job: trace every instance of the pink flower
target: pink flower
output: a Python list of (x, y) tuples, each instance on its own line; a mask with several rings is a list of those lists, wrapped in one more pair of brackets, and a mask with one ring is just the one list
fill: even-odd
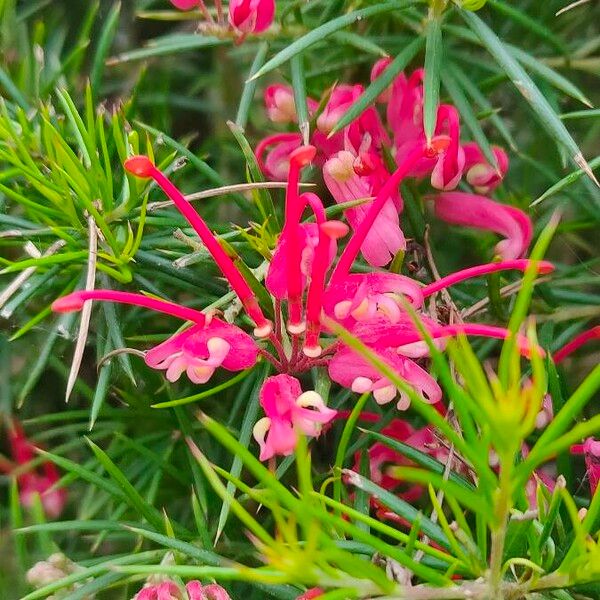
[(263, 173), (272, 180), (284, 180), (288, 177), (290, 162), (290, 157), (293, 152), (302, 146), (302, 136), (298, 133), (283, 133), (265, 137), (256, 147), (255, 154), (259, 165)]
[(600, 441), (590, 436), (583, 444), (579, 444), (572, 446), (571, 451), (574, 454), (584, 454), (587, 473), (589, 480), (592, 496), (594, 495), (598, 487), (600, 480)]
[(62, 488), (54, 489), (54, 485), (59, 481), (60, 475), (54, 463), (46, 460), (38, 469), (27, 469), (27, 465), (37, 457), (36, 448), (27, 438), (22, 427), (18, 421), (14, 419), (8, 425), (8, 440), (14, 464), (7, 461), (0, 462), (0, 470), (10, 473), (18, 466), (20, 474), (16, 477), (19, 490), (19, 497), (22, 505), (29, 508), (33, 505), (35, 496), (39, 496), (43, 508), (47, 516), (51, 518), (57, 518), (62, 512), (67, 502), (67, 491)]
[(463, 149), (465, 157), (465, 163), (464, 167), (467, 182), (474, 188), (475, 192), (482, 194), (489, 194), (501, 183), (508, 170), (509, 162), (508, 156), (504, 150), (497, 146), (493, 146), (492, 149), (498, 166), (497, 169), (490, 165), (478, 144), (474, 142), (469, 142), (463, 145)]
[(526, 253), (533, 235), (533, 228), (530, 218), (522, 211), (516, 208), (498, 203), (482, 196), (461, 192), (445, 192), (433, 197), (436, 216), (451, 224), (486, 230), (505, 236), (505, 239), (496, 245), (496, 252), (504, 259), (513, 259), (521, 257)]
[[(406, 242), (399, 224), (398, 212), (391, 197), (386, 201), (369, 230), (360, 248), (363, 256), (368, 263), (373, 266), (383, 266), (389, 263), (398, 251), (406, 249)], [(357, 157), (349, 151), (341, 151), (330, 158), (323, 167), (323, 174), (325, 182), (336, 202), (341, 203), (353, 200), (366, 199), (372, 197), (374, 190), (368, 177), (357, 175), (355, 168)], [(356, 231), (366, 216), (373, 202), (371, 201), (345, 211), (345, 215), (352, 228)]]
[[(272, 122), (285, 124), (297, 122), (297, 113), (296, 109), (293, 89), (289, 86), (280, 84), (276, 84), (266, 87), (264, 94), (264, 99), (268, 117)], [(318, 108), (318, 102), (311, 98), (306, 98), (310, 115)]]
[(200, 384), (207, 383), (218, 366), (230, 371), (240, 371), (251, 367), (257, 362), (258, 348), (254, 340), (238, 327), (214, 318), (203, 325), (195, 325), (173, 336), (166, 341), (148, 351), (145, 357), (146, 364), (152, 368), (166, 370), (166, 377), (171, 382), (177, 381), (184, 371), (193, 383)]
[(177, 584), (169, 580), (157, 584), (147, 585), (134, 596), (134, 600), (231, 600), (231, 598), (225, 589), (216, 584), (211, 584), (204, 586), (197, 580), (191, 581), (186, 584), (184, 594)]
[(434, 188), (445, 191), (454, 189), (458, 184), (462, 176), (465, 165), (465, 154), (460, 145), (460, 134), (459, 115), (457, 110), (452, 105), (440, 105), (438, 109), (436, 135), (440, 136), (444, 134), (448, 136), (448, 144), (444, 151), (439, 154), (431, 174), (431, 183)]
[(170, 0), (171, 4), (180, 10), (187, 11), (192, 9), (199, 5), (199, 0)]
[[(399, 410), (407, 410), (410, 405), (410, 398), (405, 392), (400, 390), (364, 359), (349, 349), (344, 349), (335, 354), (329, 363), (328, 368), (329, 375), (333, 381), (357, 393), (372, 392), (375, 400), (378, 404), (387, 404), (399, 396), (396, 405)], [(377, 350), (378, 355), (404, 380), (419, 394), (424, 401), (432, 404), (440, 401), (442, 397), (442, 390), (432, 376), (410, 359), (400, 355), (391, 348)]]
[(260, 460), (267, 460), (276, 455), (287, 456), (293, 452), (297, 442), (297, 430), (310, 437), (318, 437), (322, 424), (329, 423), (335, 416), (337, 411), (327, 408), (321, 397), (315, 391), (302, 392), (299, 381), (295, 378), (285, 374), (280, 374), (266, 379), (260, 393), (260, 403), (266, 416), (258, 421), (254, 427), (253, 434), (260, 447)]
[(364, 91), (363, 85), (339, 85), (334, 88), (325, 107), (317, 119), (317, 127), (322, 133), (329, 134), (339, 120)]
[(404, 312), (404, 308), (400, 300), (408, 302), (415, 308), (419, 308), (423, 302), (423, 295), (420, 287), (414, 280), (399, 274), (374, 272), (362, 274), (351, 274), (338, 283), (331, 284), (324, 295), (323, 308), (326, 314), (335, 319), (346, 328), (352, 329), (357, 322), (369, 321), (378, 316), (386, 318), (392, 324), (400, 321)]
[(275, 13), (275, 0), (230, 0), (229, 5), (229, 22), (232, 27), (243, 34), (255, 33), (262, 33), (270, 27), (273, 21)]
[(403, 149), (407, 143), (412, 145), (424, 135), (423, 124), (423, 87), (424, 69), (419, 69), (414, 71), (408, 79), (403, 72), (394, 80), (387, 109), (387, 122), (394, 135), (394, 145), (399, 155), (404, 155)]
[(71, 312), (81, 309), (86, 300), (100, 300), (140, 306), (195, 322), (195, 325), (175, 335), (149, 351), (145, 358), (146, 364), (153, 368), (166, 370), (167, 379), (172, 382), (177, 381), (184, 371), (193, 383), (206, 383), (219, 366), (231, 371), (243, 370), (254, 365), (257, 359), (258, 347), (252, 338), (236, 326), (229, 324), (198, 311), (169, 302), (141, 295), (111, 290), (76, 291), (53, 302), (52, 309), (56, 312)]

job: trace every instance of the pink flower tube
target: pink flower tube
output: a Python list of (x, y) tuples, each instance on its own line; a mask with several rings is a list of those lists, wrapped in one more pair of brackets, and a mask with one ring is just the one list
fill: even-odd
[(600, 326), (597, 326), (583, 332), (566, 344), (554, 354), (553, 359), (557, 365), (589, 341), (600, 339)]
[(435, 213), (437, 217), (451, 224), (486, 230), (505, 236), (505, 239), (496, 245), (496, 252), (505, 260), (520, 258), (526, 253), (533, 235), (533, 227), (530, 218), (522, 211), (516, 208), (498, 203), (479, 195), (460, 192), (444, 192), (432, 198), (434, 202)]
[(256, 337), (266, 337), (272, 332), (272, 324), (264, 315), (252, 290), (230, 258), (223, 249), (204, 221), (182, 194), (163, 173), (158, 170), (146, 156), (135, 156), (126, 160), (124, 164), (127, 171), (139, 177), (153, 179), (171, 200), (194, 229), (241, 301), (246, 311), (256, 324), (255, 333)]
[[(506, 270), (516, 270), (525, 271), (529, 266), (535, 262), (527, 259), (515, 259), (489, 263), (468, 268), (451, 274), (425, 286), (422, 290), (423, 296), (427, 297), (441, 290), (468, 279)], [(535, 267), (539, 274), (547, 274), (554, 271), (554, 265), (546, 261), (538, 261)]]
[(486, 195), (492, 192), (502, 181), (508, 170), (509, 162), (508, 156), (504, 150), (497, 146), (492, 146), (492, 151), (495, 157), (498, 166), (495, 168), (488, 162), (479, 146), (474, 142), (470, 142), (463, 145), (463, 149), (465, 157), (465, 166), (466, 180), (473, 188), (477, 193)]

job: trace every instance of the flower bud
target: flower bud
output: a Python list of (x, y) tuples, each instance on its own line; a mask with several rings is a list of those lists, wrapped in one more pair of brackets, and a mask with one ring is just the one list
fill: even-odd
[(260, 33), (268, 29), (271, 25), (273, 21), (275, 10), (275, 0), (231, 0), (229, 4), (229, 24), (236, 30), (244, 34), (255, 33)]

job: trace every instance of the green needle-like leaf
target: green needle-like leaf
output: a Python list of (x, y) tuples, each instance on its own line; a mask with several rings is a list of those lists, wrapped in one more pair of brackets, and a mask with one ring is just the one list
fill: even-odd
[(312, 30), (288, 46), (269, 60), (251, 79), (256, 79), (275, 69), (288, 61), (294, 56), (303, 52), (308, 48), (315, 44), (324, 40), (330, 35), (343, 28), (367, 18), (396, 10), (404, 9), (417, 3), (417, 0), (396, 0), (391, 2), (385, 2), (349, 13), (334, 19)]
[(497, 36), (481, 18), (473, 12), (461, 11), (461, 15), (516, 87), (533, 109), (543, 125), (554, 139), (566, 148), (572, 159), (596, 184), (600, 186), (578, 146), (546, 98), (516, 59)]

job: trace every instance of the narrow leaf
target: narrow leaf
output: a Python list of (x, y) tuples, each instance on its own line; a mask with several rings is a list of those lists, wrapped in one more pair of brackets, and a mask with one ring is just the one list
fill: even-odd
[(251, 79), (256, 79), (275, 69), (288, 61), (294, 56), (303, 52), (311, 46), (326, 39), (328, 36), (341, 29), (362, 20), (372, 16), (406, 8), (416, 3), (416, 0), (394, 0), (396, 1), (386, 2), (355, 11), (331, 20), (323, 25), (312, 30), (285, 48), (268, 61)]
[(600, 187), (598, 182), (578, 146), (548, 101), (517, 60), (485, 22), (474, 13), (462, 10), (461, 15), (487, 49), (530, 105), (544, 126), (555, 140), (561, 143), (570, 154), (573, 161)]

